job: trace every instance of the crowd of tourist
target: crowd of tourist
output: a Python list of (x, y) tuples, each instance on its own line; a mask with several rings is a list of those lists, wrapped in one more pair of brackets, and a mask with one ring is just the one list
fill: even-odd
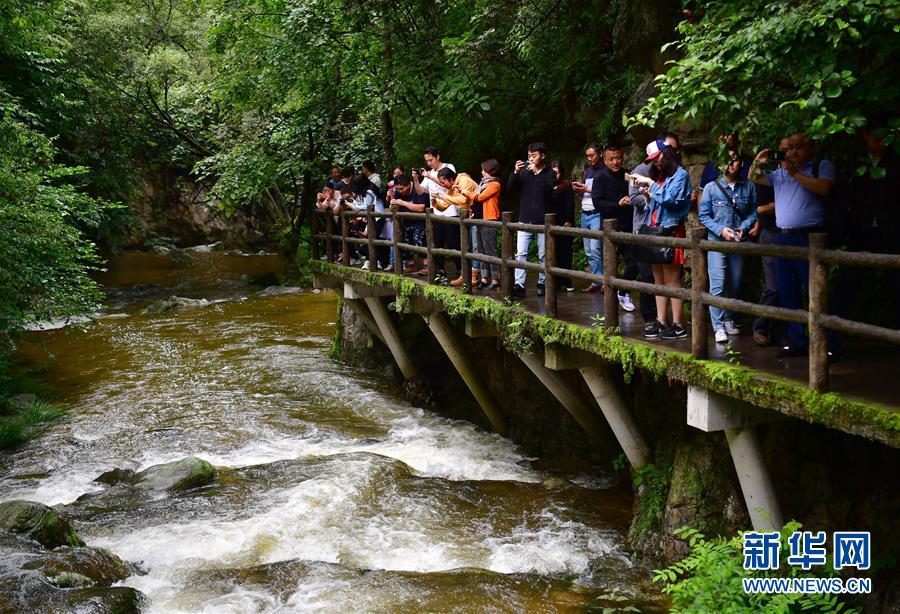
[[(585, 149), (586, 163), (582, 181), (573, 180), (560, 160), (549, 160), (545, 143), (531, 143), (504, 183), (497, 159), (483, 160), (477, 177), (456, 170), (434, 146), (423, 149), (424, 167), (410, 169), (394, 164), (386, 186), (371, 160), (364, 161), (358, 174), (354, 168), (334, 167), (318, 199), (318, 207), (338, 216), (343, 210), (421, 212), (430, 207), (435, 216), (499, 221), (501, 214), (501, 192), (513, 193), (518, 201), (518, 222), (543, 226), (545, 214), (554, 212), (558, 226), (600, 230), (604, 220), (615, 219), (617, 231), (659, 236), (686, 237), (692, 210), (712, 242), (756, 241), (763, 244), (807, 247), (810, 233), (830, 231), (828, 217), (839, 208), (848, 215), (841, 225), (848, 249), (900, 254), (897, 157), (872, 128), (861, 132), (874, 171), (855, 175), (848, 183), (854, 198), (846, 203), (835, 203), (838, 174), (832, 161), (817, 156), (815, 144), (802, 131), (784, 137), (776, 149), (762, 149), (752, 160), (743, 154), (737, 134), (721, 136), (722, 159), (708, 162), (695, 187), (682, 161), (678, 136), (666, 131), (645, 146), (645, 159), (628, 173), (624, 168), (624, 150), (618, 144), (589, 143)], [(682, 288), (685, 250), (620, 244), (618, 277), (677, 288)], [(762, 257), (758, 303), (800, 309), (808, 289), (808, 263), (804, 260)], [(639, 293), (639, 312), (644, 322), (644, 337), (672, 340), (688, 336), (682, 299)], [(719, 297), (740, 298), (747, 292), (744, 255), (709, 250), (708, 259), (709, 293)], [(752, 322), (753, 339), (759, 346), (778, 345), (777, 357), (804, 355), (808, 343), (803, 325), (758, 319)], [(353, 236), (391, 239), (394, 223), (400, 223), (402, 242), (416, 246), (426, 245), (425, 221), (418, 219), (377, 219), (369, 228), (363, 215), (349, 222)], [(352, 252), (351, 264), (362, 262), (362, 268), (393, 270), (398, 256), (405, 274), (427, 275), (427, 263), (413, 254), (379, 246), (371, 255), (365, 245)], [(842, 316), (850, 309), (849, 299), (867, 279), (857, 268), (841, 274), (830, 310)], [(723, 344), (741, 333), (740, 319), (728, 310), (710, 306), (709, 310), (715, 341)], [(545, 235), (541, 232), (518, 231), (515, 238), (515, 259), (526, 261), (534, 243), (539, 264), (545, 263)], [(497, 257), (497, 227), (470, 226), (469, 251)], [(434, 255), (435, 284), (464, 285), (460, 259)], [(499, 290), (501, 267), (473, 260), (471, 284), (480, 289)], [(434, 248), (460, 250), (460, 232), (457, 224), (434, 223)], [(603, 244), (598, 238), (583, 239), (586, 268), (595, 275), (604, 275)], [(556, 235), (556, 266), (572, 270), (574, 247), (572, 236)], [(900, 279), (892, 273), (886, 290), (900, 328)], [(513, 297), (526, 297), (526, 270), (514, 269)], [(630, 292), (617, 291), (619, 306), (628, 313), (636, 310)], [(588, 283), (581, 291), (588, 294), (607, 291), (599, 282)], [(545, 295), (544, 273), (539, 272), (534, 290), (537, 296)], [(559, 288), (568, 292), (576, 290), (571, 278), (559, 277)], [(840, 346), (836, 335), (829, 335), (829, 349), (834, 357)]]

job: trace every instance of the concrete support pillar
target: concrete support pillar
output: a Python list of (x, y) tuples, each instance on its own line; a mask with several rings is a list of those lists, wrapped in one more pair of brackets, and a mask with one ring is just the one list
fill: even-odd
[(561, 378), (559, 374), (545, 367), (543, 360), (535, 355), (522, 353), (519, 357), (538, 379), (566, 409), (579, 424), (589, 433), (592, 438), (609, 450), (615, 450), (615, 442), (609, 428), (602, 419), (565, 380)]
[(366, 326), (371, 333), (387, 346), (386, 339), (363, 301), (359, 299), (344, 299), (344, 302)]
[(412, 379), (417, 373), (417, 369), (402, 344), (398, 333), (384, 303), (377, 297), (365, 297), (364, 300), (370, 311), (383, 337), (385, 343), (391, 352), (405, 379)]
[(634, 419), (618, 389), (604, 368), (592, 367), (579, 367), (579, 371), (584, 379), (630, 463), (635, 469), (639, 469), (648, 463), (650, 458), (650, 449), (641, 435)]
[(462, 345), (457, 338), (456, 333), (443, 312), (422, 314), (428, 326), (488, 418), (496, 432), (502, 435), (507, 435), (508, 426), (505, 418), (491, 393), (483, 383), (478, 375), (474, 364), (466, 355)]
[(784, 523), (769, 474), (766, 468), (761, 450), (753, 427), (726, 428), (725, 433), (753, 527), (756, 531), (780, 530)]

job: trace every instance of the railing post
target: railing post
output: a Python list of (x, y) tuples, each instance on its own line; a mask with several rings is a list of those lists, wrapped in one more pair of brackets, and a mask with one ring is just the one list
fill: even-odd
[(394, 258), (394, 274), (399, 275), (403, 275), (403, 262), (402, 253), (399, 247), (401, 232), (401, 220), (397, 217), (398, 209), (397, 205), (392, 205), (390, 208), (394, 216), (391, 220), (392, 226), (392, 243)]
[(512, 298), (513, 283), (515, 274), (515, 269), (508, 264), (514, 257), (514, 247), (513, 234), (508, 225), (513, 222), (513, 212), (506, 211), (501, 214), (501, 289), (503, 298)]
[(707, 254), (700, 246), (700, 242), (706, 237), (707, 231), (706, 227), (692, 228), (690, 237), (691, 241), (691, 324), (692, 328), (691, 347), (693, 357), (703, 359), (708, 358), (708, 320), (705, 305), (701, 295), (708, 290), (708, 277)]
[(460, 264), (461, 262), (460, 272), (463, 282), (464, 293), (472, 294), (472, 285), (471, 281), (472, 263), (465, 257), (469, 252), (469, 233), (468, 228), (464, 223), (464, 216), (468, 210), (464, 209), (460, 211), (459, 223), (460, 235)]
[(349, 212), (345, 212), (341, 207), (339, 216), (341, 229), (342, 257), (342, 265), (347, 266), (351, 266), (350, 245), (347, 240), (349, 237), (349, 218), (345, 214)]
[(368, 205), (366, 211), (366, 218), (367, 222), (366, 227), (367, 246), (369, 269), (371, 271), (378, 270), (378, 260), (376, 254), (374, 242), (377, 234), (376, 225), (376, 221), (374, 215), (374, 205)]
[(610, 233), (615, 232), (617, 224), (615, 219), (603, 220), (603, 258), (605, 286), (603, 303), (604, 307), (604, 329), (609, 332), (614, 332), (619, 328), (618, 313), (618, 301), (617, 290), (610, 282), (616, 278), (618, 271), (618, 250), (616, 245), (612, 240)]
[(334, 222), (332, 213), (330, 210), (326, 210), (325, 221), (326, 240), (327, 260), (328, 262), (333, 264), (335, 259), (334, 256), (334, 248), (332, 236), (334, 233)]
[(314, 210), (310, 216), (311, 230), (310, 236), (311, 243), (310, 247), (312, 260), (319, 260), (319, 239), (314, 236), (319, 233), (320, 225), (318, 216)]
[(556, 277), (552, 274), (551, 269), (557, 265), (555, 236), (552, 231), (552, 227), (556, 226), (556, 213), (545, 214), (544, 225), (545, 257), (544, 261), (545, 291), (544, 303), (545, 315), (556, 318), (557, 314), (558, 297)]
[(425, 210), (426, 236), (427, 280), (429, 284), (434, 283), (436, 272), (433, 252), (434, 242), (433, 209), (428, 206)]
[(827, 235), (823, 233), (811, 233), (809, 237), (809, 310), (808, 324), (809, 334), (809, 388), (820, 391), (827, 389), (829, 382), (828, 345), (826, 330), (819, 323), (819, 315), (826, 313), (827, 305), (827, 265), (820, 259), (819, 251), (827, 248)]

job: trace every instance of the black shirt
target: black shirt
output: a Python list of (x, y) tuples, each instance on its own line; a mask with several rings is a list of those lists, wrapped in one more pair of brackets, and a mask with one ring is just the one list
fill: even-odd
[[(430, 200), (428, 192), (421, 194), (417, 194), (414, 188), (409, 196), (405, 196), (397, 192), (395, 187), (394, 198), (415, 204), (421, 204), (427, 207), (429, 204)], [(425, 223), (424, 220), (403, 219), (402, 222), (405, 227), (424, 227)], [(398, 210), (402, 212), (414, 212), (404, 206), (399, 205)]]
[(629, 195), (629, 186), (624, 176), (625, 172), (621, 170), (615, 173), (604, 167), (594, 178), (591, 191), (592, 201), (596, 210), (600, 212), (603, 219), (615, 219), (617, 223), (617, 230), (623, 232), (632, 232), (633, 207), (631, 205), (625, 206), (620, 206), (618, 201)]
[(556, 224), (561, 225), (574, 222), (574, 206), (575, 194), (570, 182), (565, 187), (554, 189), (551, 200), (551, 209), (547, 213), (556, 213)]
[(543, 224), (545, 213), (551, 211), (553, 189), (556, 179), (556, 174), (549, 166), (545, 166), (542, 170), (536, 174), (524, 168), (518, 173), (511, 174), (507, 186), (509, 190), (521, 189), (519, 215), (519, 223)]

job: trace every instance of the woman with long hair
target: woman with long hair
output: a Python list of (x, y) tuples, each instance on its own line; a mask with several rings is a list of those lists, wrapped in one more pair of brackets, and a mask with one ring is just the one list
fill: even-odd
[[(352, 180), (350, 188), (355, 198), (353, 209), (362, 212), (367, 211), (369, 205), (374, 205), (374, 212), (381, 212), (385, 210), (384, 204), (378, 194), (378, 189), (365, 174), (359, 174)], [(374, 255), (368, 253), (367, 246), (363, 246), (360, 251), (365, 252), (367, 259), (362, 268), (375, 270), (382, 266), (385, 270), (389, 270), (389, 250), (385, 247), (376, 247)], [(383, 218), (376, 218), (374, 228), (366, 227), (366, 236), (374, 231), (376, 239), (381, 238), (385, 231), (387, 219)], [(389, 234), (391, 229), (387, 228)]]
[[(558, 160), (553, 160), (550, 165), (556, 176), (551, 202), (552, 210), (547, 213), (556, 213), (556, 224), (561, 226), (572, 227), (574, 222), (574, 205), (575, 193), (567, 172), (563, 164)], [(573, 236), (555, 236), (556, 263), (559, 268), (572, 269), (573, 251)], [(570, 277), (559, 277), (558, 281), (559, 287), (569, 292), (575, 290)]]
[[(682, 166), (679, 154), (664, 142), (655, 141), (649, 144), (647, 149), (648, 157), (646, 161), (651, 162), (650, 179), (641, 177), (637, 179), (644, 184), (640, 189), (648, 201), (644, 221), (647, 225), (660, 227), (662, 235), (684, 238), (686, 234), (684, 223), (690, 208), (691, 185), (688, 173)], [(643, 336), (650, 338), (675, 339), (687, 337), (684, 321), (682, 300), (656, 295), (657, 319), (655, 326), (647, 327)], [(684, 262), (684, 249), (675, 249), (671, 262), (663, 264), (651, 264), (655, 284), (676, 288), (682, 287), (682, 269)], [(672, 314), (670, 326), (668, 315), (668, 310), (670, 303)]]

